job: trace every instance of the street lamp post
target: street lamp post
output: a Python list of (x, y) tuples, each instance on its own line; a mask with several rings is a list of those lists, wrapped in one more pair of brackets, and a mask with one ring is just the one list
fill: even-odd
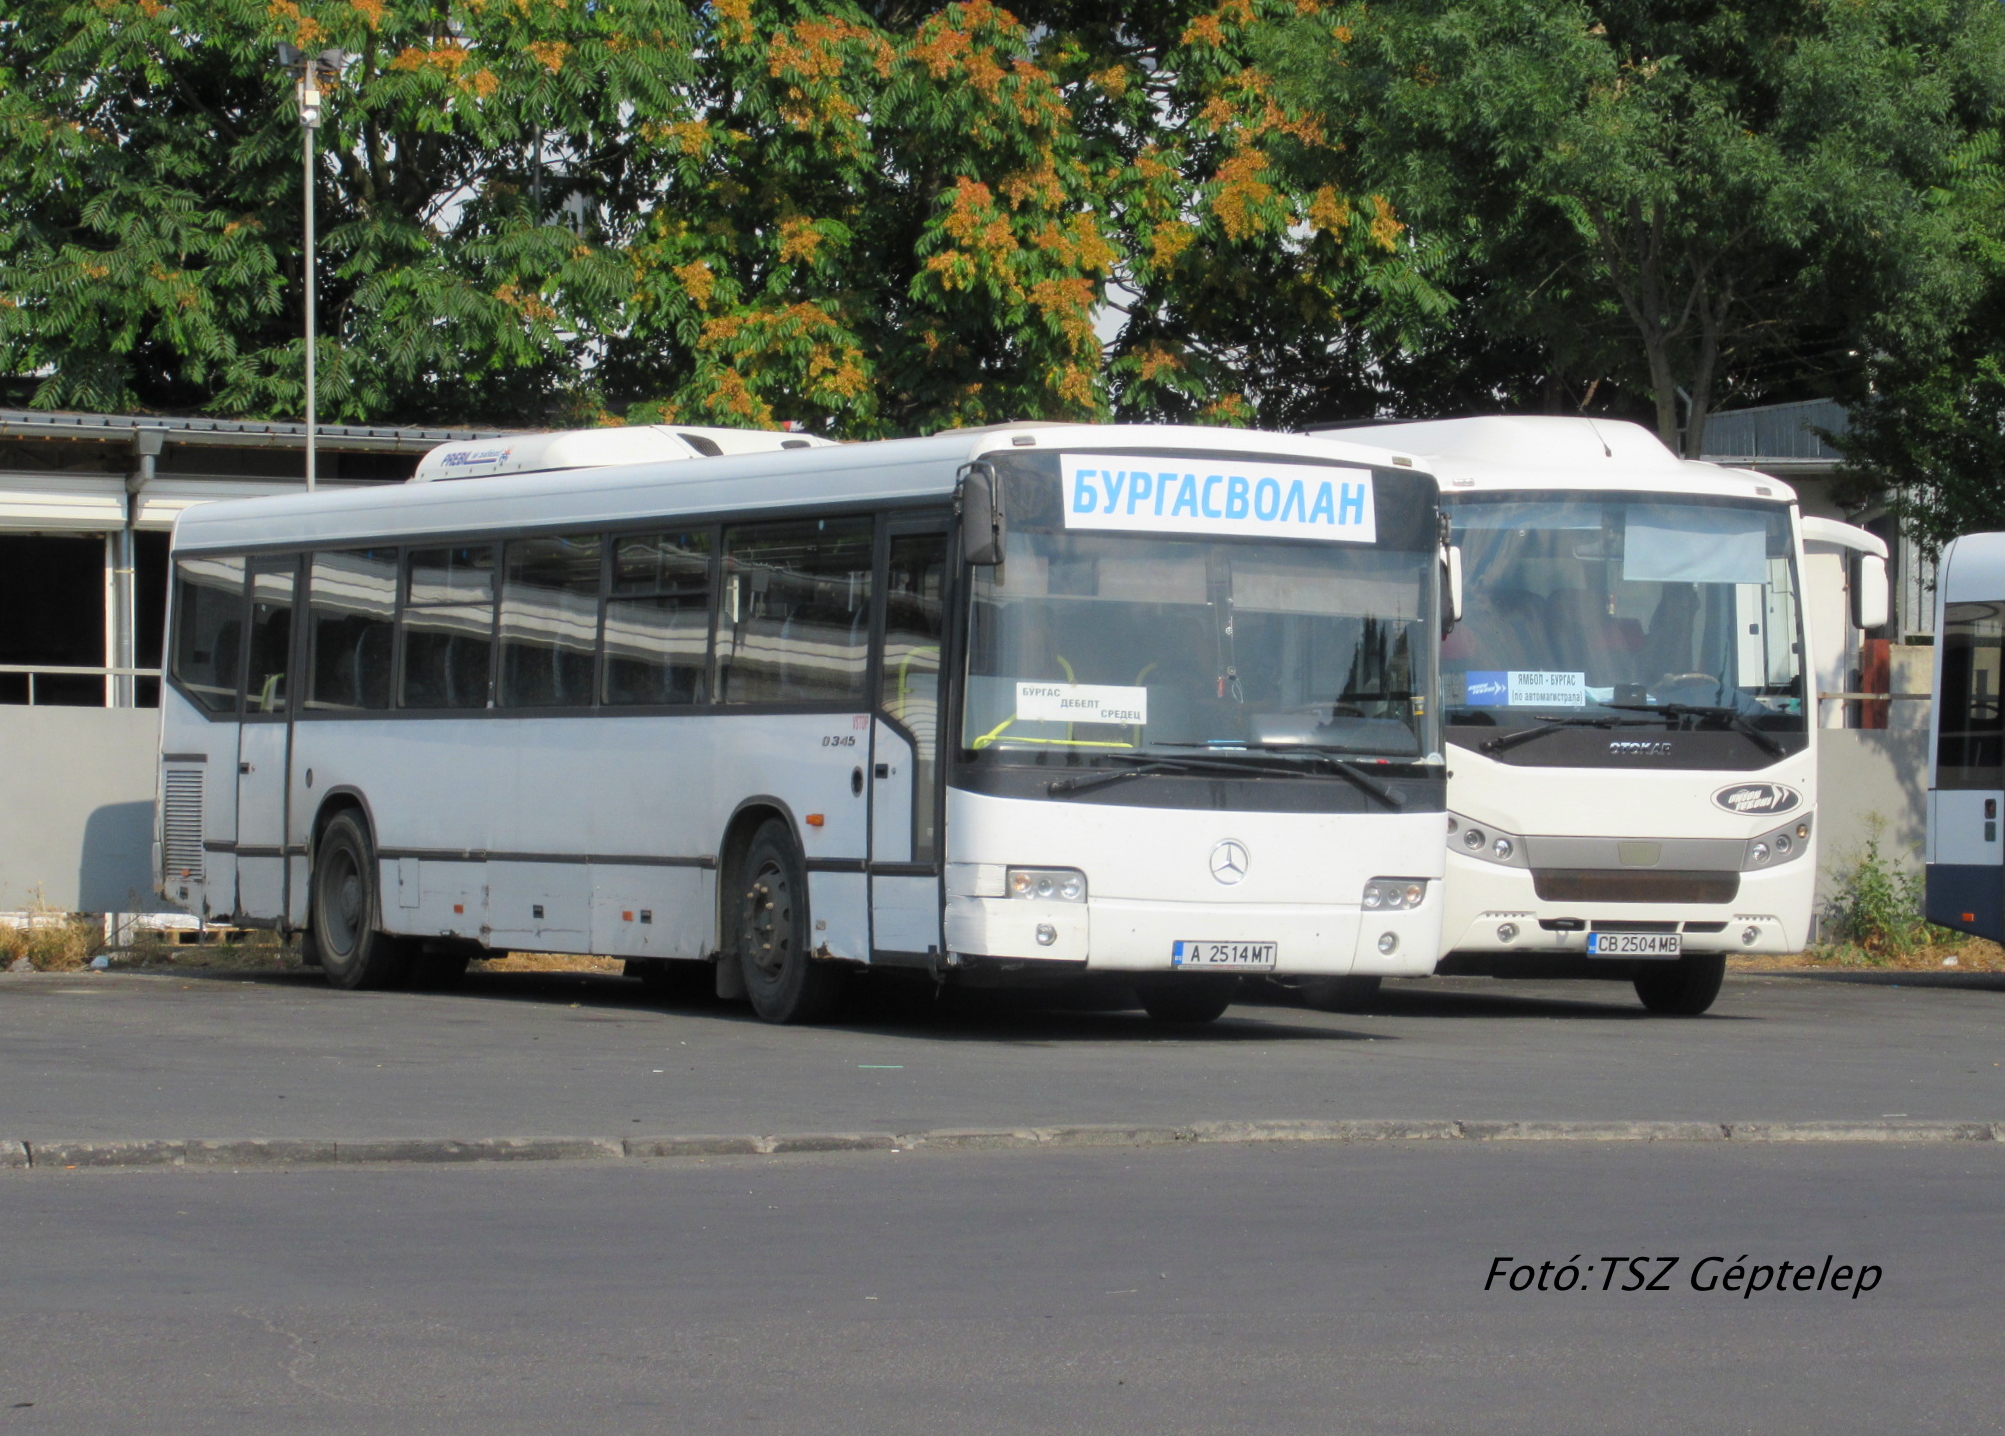
[(305, 485), (310, 493), (317, 488), (316, 453), (316, 254), (314, 175), (314, 135), (322, 120), (324, 99), (320, 83), (337, 75), (345, 55), (340, 49), (327, 49), (312, 57), (289, 45), (281, 44), (278, 53), (279, 64), (297, 73), (296, 98), (303, 139), (304, 243), (304, 365)]

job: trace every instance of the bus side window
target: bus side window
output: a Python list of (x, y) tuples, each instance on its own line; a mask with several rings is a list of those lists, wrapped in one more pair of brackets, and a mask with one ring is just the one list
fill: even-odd
[(286, 708), (295, 591), (297, 580), (297, 559), (290, 556), (279, 558), (259, 558), (252, 562), (250, 581), (251, 600), (248, 633), (246, 713), (278, 713)]
[(494, 605), (495, 551), (493, 545), (462, 545), (411, 551), (403, 613), (403, 667), (400, 703), (405, 708), (478, 709), (488, 705)]
[(2001, 680), (2005, 680), (2005, 603), (1993, 602), (1946, 603), (1940, 640), (1941, 700), (1937, 715), (1937, 786), (1944, 788), (1993, 788), (2005, 786), (2005, 712), (2001, 712)]
[(346, 711), (389, 709), (390, 703), (398, 554), (393, 547), (316, 554), (309, 567), (307, 689), (304, 702), (307, 709)]
[(866, 703), (874, 519), (860, 517), (741, 526), (726, 530), (724, 596), (719, 628), (719, 699), (728, 703), (793, 702)]
[(174, 628), (171, 671), (177, 683), (209, 713), (235, 713), (237, 706), (238, 670), (242, 649), (246, 560), (241, 556), (199, 556), (177, 560), (175, 572)]
[(499, 704), (506, 707), (591, 705), (603, 544), (596, 534), (523, 539), (506, 544), (500, 620), (501, 650)]
[(605, 658), (603, 702), (610, 705), (683, 705), (707, 702), (712, 600), (711, 583), (712, 536), (709, 531), (616, 536), (614, 543), (612, 575), (605, 616)]

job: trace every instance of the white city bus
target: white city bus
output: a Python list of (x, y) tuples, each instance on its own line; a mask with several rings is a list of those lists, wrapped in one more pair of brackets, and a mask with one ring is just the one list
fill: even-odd
[(1727, 953), (1789, 954), (1809, 939), (1816, 872), (1816, 662), (1802, 579), (1804, 547), (1853, 553), (1854, 623), (1885, 623), (1885, 543), (1852, 525), (1799, 515), (1792, 489), (1762, 474), (1681, 460), (1638, 425), (1585, 419), (1497, 417), (1383, 425), (1337, 432), (1410, 451), (1438, 475), (1465, 590), (1465, 615), (1442, 645), (1444, 723), (1450, 771), (1447, 903), (1440, 973), (1628, 979), (1651, 1011), (1696, 1015), (1717, 996)]
[(1195, 428), (1015, 426), (909, 440), (522, 474), (210, 505), (188, 510), (176, 530), (160, 780), (162, 892), (206, 915), (305, 933), (304, 951), (341, 987), (452, 975), (479, 952), (512, 949), (616, 955), (663, 982), (696, 974), (781, 1022), (825, 1013), (844, 968), (901, 967), (968, 982), (1116, 975), (1164, 1020), (1207, 1021), (1229, 1004), (1239, 974), (1426, 973), (1439, 941), (1444, 781), (1433, 700), (1447, 575), (1434, 479), (1394, 456), (1353, 443)]
[(2005, 533), (1985, 533), (1960, 536), (1943, 549), (1936, 576), (1936, 649), (1925, 856), (1925, 911), (1929, 922), (1997, 941), (2005, 940), (2005, 845), (2000, 838), (2000, 804), (2005, 801), (2005, 711), (2001, 711), (2001, 693), (2005, 693)]

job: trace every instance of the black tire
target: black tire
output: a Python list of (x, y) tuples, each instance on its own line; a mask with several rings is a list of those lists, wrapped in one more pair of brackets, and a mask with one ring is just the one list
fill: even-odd
[(1313, 978), (1303, 982), (1298, 989), (1304, 1004), (1313, 1009), (1330, 1012), (1356, 1012), (1366, 1007), (1379, 991), (1382, 979), (1376, 975)]
[(378, 989), (397, 985), (407, 978), (410, 966), (409, 946), (380, 931), (377, 868), (373, 846), (361, 818), (351, 810), (338, 813), (323, 830), (315, 850), (310, 898), (310, 929), (323, 973), (331, 985), (345, 989)]
[(811, 956), (812, 932), (804, 861), (788, 827), (775, 819), (764, 824), (754, 834), (738, 870), (731, 898), (732, 938), (752, 1008), (761, 1019), (778, 1024), (817, 1021), (834, 1007), (840, 992), (839, 974)]
[(1207, 976), (1189, 976), (1181, 979), (1142, 987), (1140, 994), (1143, 1007), (1150, 1017), (1158, 1022), (1194, 1025), (1212, 1022), (1224, 1013), (1237, 995), (1239, 980), (1229, 977)]
[(1682, 957), (1662, 971), (1634, 978), (1634, 986), (1641, 1002), (1652, 1013), (1669, 1016), (1698, 1016), (1708, 1011), (1720, 991), (1725, 969), (1725, 955), (1692, 954)]

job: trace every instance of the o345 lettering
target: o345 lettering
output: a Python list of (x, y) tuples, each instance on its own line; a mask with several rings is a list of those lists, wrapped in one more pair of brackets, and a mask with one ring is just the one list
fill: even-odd
[(858, 737), (855, 733), (823, 735), (821, 739), (821, 746), (825, 748), (852, 748), (857, 745)]

